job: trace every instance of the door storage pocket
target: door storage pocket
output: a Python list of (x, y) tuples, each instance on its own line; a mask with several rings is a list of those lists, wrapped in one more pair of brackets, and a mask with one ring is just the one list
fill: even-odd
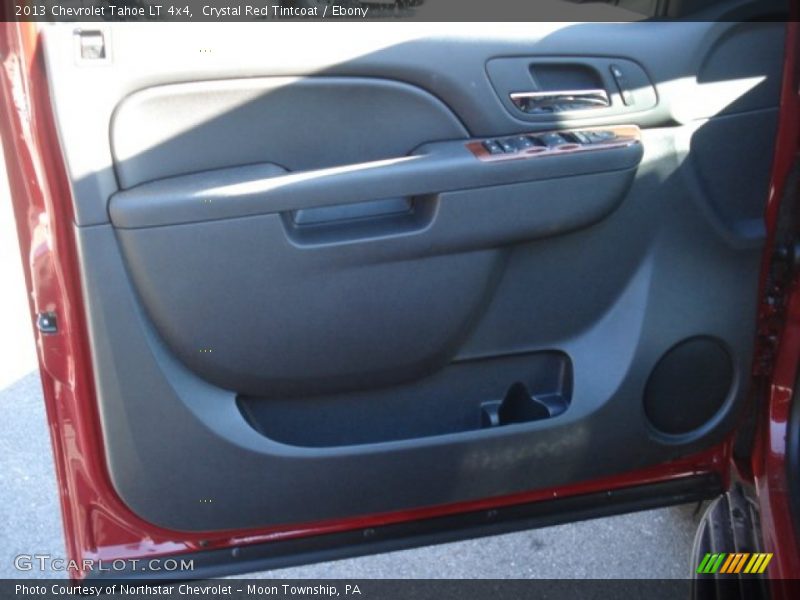
[(348, 446), (420, 438), (529, 423), (555, 417), (567, 410), (572, 394), (572, 372), (570, 360), (563, 352), (549, 351), (456, 362), (426, 378), (398, 386), (348, 393), (302, 398), (262, 398), (239, 396), (238, 403), (242, 414), (257, 431), (275, 441), (296, 446), (315, 447)]

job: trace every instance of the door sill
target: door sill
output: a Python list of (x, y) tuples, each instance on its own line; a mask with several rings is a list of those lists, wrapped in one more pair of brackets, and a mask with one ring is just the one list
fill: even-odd
[(182, 560), (193, 561), (194, 570), (152, 574), (135, 571), (92, 572), (88, 579), (178, 580), (214, 578), (400, 550), (507, 533), (626, 513), (700, 501), (718, 496), (725, 490), (717, 473), (708, 473), (673, 480), (606, 491), (468, 512), (458, 514), (308, 537), (190, 553), (178, 555)]

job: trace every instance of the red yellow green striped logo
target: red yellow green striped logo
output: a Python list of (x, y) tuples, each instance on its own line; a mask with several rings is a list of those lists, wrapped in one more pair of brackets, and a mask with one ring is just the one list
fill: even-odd
[(749, 574), (759, 574), (764, 573), (773, 556), (773, 553), (706, 553), (703, 559), (697, 569), (697, 574), (738, 574), (742, 573)]

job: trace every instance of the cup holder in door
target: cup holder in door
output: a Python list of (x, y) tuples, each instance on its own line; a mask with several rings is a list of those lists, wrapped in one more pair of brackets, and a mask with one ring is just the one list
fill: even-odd
[(560, 394), (532, 395), (525, 383), (515, 382), (508, 389), (502, 401), (489, 401), (481, 404), (481, 419), (483, 428), (530, 422), (547, 419), (558, 415), (566, 410), (567, 400)]

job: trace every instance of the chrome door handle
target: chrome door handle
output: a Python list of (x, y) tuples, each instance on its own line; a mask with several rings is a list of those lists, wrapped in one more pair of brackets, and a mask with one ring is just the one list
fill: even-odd
[(584, 90), (547, 91), (521, 92), (514, 92), (509, 95), (511, 102), (524, 113), (544, 113), (563, 112), (577, 110), (605, 108), (611, 106), (608, 94), (604, 89), (586, 89)]

